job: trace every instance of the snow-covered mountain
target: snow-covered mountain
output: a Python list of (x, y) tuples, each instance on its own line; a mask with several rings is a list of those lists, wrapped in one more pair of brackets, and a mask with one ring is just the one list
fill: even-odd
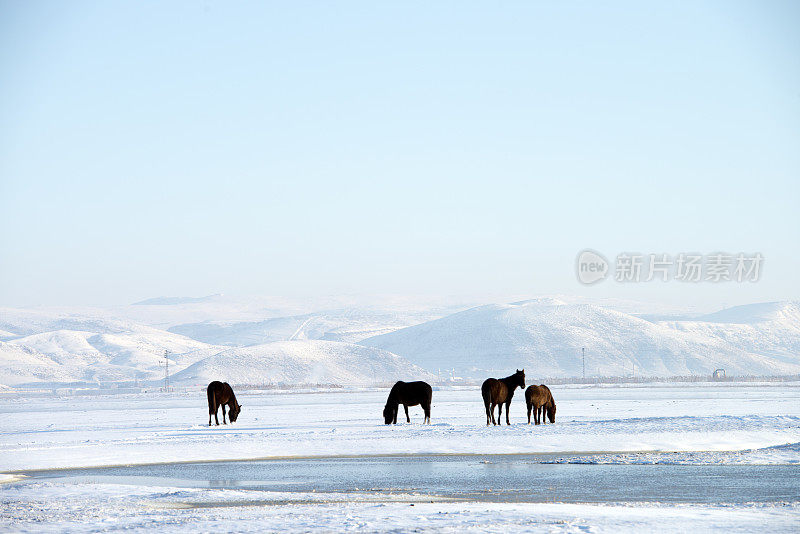
[(390, 332), (447, 315), (455, 310), (447, 308), (441, 308), (414, 310), (395, 310), (366, 307), (327, 310), (315, 313), (271, 318), (259, 321), (221, 322), (210, 321), (177, 325), (168, 330), (207, 343), (230, 346), (247, 346), (283, 340), (314, 339), (355, 343), (366, 338)]
[[(277, 309), (215, 297), (196, 299), (164, 299), (122, 308), (0, 309), (0, 385), (78, 382), (88, 383), (159, 379), (163, 374), (164, 352), (170, 350), (170, 370), (184, 381), (219, 378), (229, 368), (236, 377), (227, 381), (364, 384), (438, 373), (473, 378), (501, 375), (524, 366), (531, 376), (581, 376), (582, 370), (581, 348), (586, 348), (586, 375), (595, 376), (646, 375), (705, 375), (722, 366), (731, 375), (800, 374), (800, 304), (792, 302), (764, 303), (736, 307), (705, 315), (692, 311), (658, 308), (647, 314), (647, 307), (616, 301), (607, 306), (576, 297), (554, 297), (468, 308), (401, 302), (390, 305), (352, 305), (298, 314), (275, 315)], [(174, 324), (175, 319), (206, 316), (210, 320)]]
[(791, 374), (800, 372), (800, 316), (795, 303), (777, 304), (780, 311), (756, 324), (725, 324), (696, 321), (649, 321), (624, 313), (593, 305), (569, 303), (551, 297), (501, 305), (481, 306), (419, 325), (363, 340), (362, 344), (391, 351), (430, 371), (454, 369), (460, 376), (477, 378), (498, 375), (524, 367), (530, 376), (579, 376), (583, 373), (581, 349), (586, 348), (586, 375), (615, 376), (636, 374), (664, 376), (696, 374), (705, 375), (722, 366), (730, 374), (747, 375)]
[(169, 358), (171, 367), (177, 371), (198, 360), (217, 352), (222, 349), (184, 337), (144, 326), (139, 326), (124, 332), (102, 333), (88, 331), (58, 330), (17, 337), (8, 341), (0, 341), (0, 384), (13, 385), (34, 382), (101, 382), (157, 379), (164, 374), (165, 351), (170, 351)]
[(347, 343), (315, 340), (297, 340), (271, 343), (241, 348), (229, 349), (202, 360), (174, 375), (173, 380), (178, 383), (206, 384), (215, 378), (238, 384), (316, 384), (369, 385), (388, 381), (432, 378), (431, 374), (411, 364), (405, 359), (386, 351)]
[(694, 320), (674, 321), (663, 321), (659, 323), (683, 334), (698, 338), (716, 339), (728, 346), (734, 347), (750, 354), (757, 354), (791, 366), (796, 365), (800, 362), (800, 304), (793, 302), (772, 302), (733, 307), (711, 314), (699, 317)]
[[(283, 342), (264, 345), (259, 336), (254, 339), (259, 344), (252, 349), (230, 349), (124, 319), (109, 317), (104, 311), (36, 310), (0, 309), (0, 385), (78, 383), (104, 383), (116, 381), (158, 380), (163, 376), (165, 351), (169, 351), (170, 369), (178, 381), (205, 374), (207, 380), (222, 379), (236, 383), (280, 383), (284, 382), (342, 384), (370, 384), (383, 382), (397, 376), (429, 376), (405, 360), (385, 351), (346, 343), (326, 341), (301, 341), (308, 331), (299, 326), (323, 325), (319, 332), (362, 328), (366, 322), (379, 323), (372, 312), (344, 314), (336, 313), (329, 318), (298, 319), (294, 317), (278, 318), (276, 324), (289, 324), (288, 330), (268, 335)], [(185, 307), (185, 301), (173, 305), (163, 304), (157, 306)], [(179, 373), (193, 364), (199, 364), (186, 373)], [(386, 322), (396, 321), (395, 316), (386, 315)], [(353, 323), (346, 323), (348, 314)]]

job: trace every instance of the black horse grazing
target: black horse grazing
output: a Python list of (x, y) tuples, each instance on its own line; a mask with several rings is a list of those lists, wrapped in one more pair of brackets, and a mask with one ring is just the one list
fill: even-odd
[(551, 423), (555, 423), (556, 406), (551, 391), (547, 386), (542, 384), (538, 386), (532, 385), (525, 391), (525, 395), (527, 407), (528, 425), (530, 422), (532, 409), (534, 414), (534, 420), (536, 425), (545, 422), (544, 417), (546, 411)]
[[(506, 415), (507, 425), (510, 425), (509, 414), (510, 404), (514, 394), (516, 387), (525, 388), (525, 377), (524, 370), (517, 369), (515, 374), (505, 378), (500, 379), (490, 378), (483, 382), (481, 389), (487, 416), (487, 425), (492, 424), (501, 424), (502, 404), (506, 404)], [(500, 423), (496, 422), (494, 416), (494, 406), (498, 407), (498, 419)]]
[(211, 426), (211, 417), (213, 414), (217, 427), (219, 424), (217, 414), (218, 408), (222, 405), (223, 420), (223, 424), (227, 424), (225, 420), (225, 404), (229, 409), (230, 422), (235, 422), (242, 408), (238, 403), (231, 387), (227, 382), (212, 381), (207, 388), (207, 392), (209, 411), (209, 426)]
[(424, 411), (424, 417), (423, 424), (426, 423), (430, 424), (430, 412), (432, 396), (432, 389), (430, 385), (422, 381), (408, 382), (398, 381), (392, 388), (389, 394), (383, 413), (385, 424), (397, 424), (397, 416), (399, 404), (403, 404), (408, 423), (410, 419), (408, 412), (408, 406), (421, 405)]

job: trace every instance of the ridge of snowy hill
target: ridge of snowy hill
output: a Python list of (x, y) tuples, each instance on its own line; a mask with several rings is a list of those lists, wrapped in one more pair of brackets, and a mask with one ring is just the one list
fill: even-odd
[[(291, 298), (272, 296), (239, 296), (213, 295), (208, 297), (161, 297), (145, 300), (132, 305), (114, 307), (89, 311), (166, 329), (182, 325), (196, 325), (195, 332), (204, 336), (202, 325), (233, 326), (237, 323), (254, 323), (252, 327), (259, 329), (257, 323), (270, 319), (303, 316), (341, 316), (348, 313), (368, 315), (397, 315), (401, 317), (420, 315), (421, 319), (400, 326), (405, 326), (443, 316), (476, 305), (475, 300), (465, 304), (462, 299), (403, 296), (356, 296)], [(224, 344), (234, 345), (236, 340), (227, 340)], [(264, 343), (272, 339), (263, 338), (257, 342)], [(242, 330), (247, 325), (241, 325), (236, 328)], [(222, 331), (211, 331), (215, 336)]]
[(740, 324), (753, 324), (767, 322), (781, 322), (800, 325), (800, 303), (791, 301), (778, 301), (735, 306), (716, 312), (697, 317), (694, 321), (703, 322)]
[[(430, 309), (401, 311), (371, 308), (345, 308), (299, 315), (270, 318), (259, 321), (229, 322), (206, 322), (182, 324), (171, 327), (169, 331), (211, 344), (231, 346), (247, 346), (279, 341), (301, 339), (314, 339), (355, 343), (363, 339), (427, 321), (452, 313), (453, 309)], [(464, 309), (459, 306), (456, 310)]]
[(699, 338), (716, 339), (728, 345), (752, 354), (758, 354), (789, 365), (797, 364), (800, 359), (800, 305), (795, 302), (772, 302), (738, 306), (700, 317), (695, 320), (673, 321), (663, 321), (659, 324), (688, 335)]
[(431, 374), (411, 364), (407, 360), (387, 351), (348, 343), (316, 340), (295, 340), (278, 342), (226, 350), (197, 362), (173, 376), (175, 383), (205, 384), (212, 380), (222, 380), (235, 384), (314, 384), (369, 385), (390, 381), (433, 378)]
[[(731, 375), (748, 375), (792, 374), (800, 372), (800, 361), (796, 349), (800, 341), (797, 331), (788, 326), (774, 342), (766, 342), (770, 329), (762, 328), (763, 338), (754, 337), (754, 342), (741, 348), (725, 336), (737, 330), (738, 326), (724, 325), (716, 330), (681, 326), (705, 323), (652, 322), (623, 313), (588, 304), (571, 304), (555, 299), (535, 299), (510, 304), (481, 306), (432, 321), (360, 341), (365, 345), (391, 351), (422, 367), (433, 371), (454, 369), (460, 376), (475, 378), (500, 375), (524, 367), (530, 376), (580, 376), (582, 372), (581, 348), (586, 348), (586, 375), (591, 376), (615, 376), (636, 374), (657, 376), (710, 374), (715, 368), (723, 367)], [(794, 329), (800, 322), (793, 321)]]
[(0, 384), (15, 385), (36, 382), (103, 382), (157, 379), (163, 376), (165, 349), (170, 351), (170, 365), (178, 370), (221, 349), (185, 337), (143, 326), (123, 332), (104, 333), (70, 330), (59, 330), (22, 336), (0, 343)]
[(136, 306), (143, 305), (158, 306), (170, 306), (186, 304), (194, 304), (218, 301), (222, 296), (222, 294), (214, 294), (202, 297), (159, 297), (151, 298), (136, 302), (131, 305)]
[(0, 330), (5, 331), (4, 338), (6, 339), (62, 330), (111, 333), (122, 333), (138, 327), (137, 323), (123, 319), (113, 318), (101, 313), (81, 310), (62, 310), (58, 309), (50, 310), (6, 308), (0, 308)]

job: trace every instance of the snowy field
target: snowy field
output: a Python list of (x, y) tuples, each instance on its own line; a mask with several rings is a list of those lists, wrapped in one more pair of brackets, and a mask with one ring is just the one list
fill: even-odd
[(352, 530), (356, 531), (467, 530), (598, 531), (652, 529), (749, 531), (769, 523), (771, 531), (794, 530), (800, 527), (800, 494), (778, 502), (760, 502), (759, 496), (735, 502), (660, 502), (542, 502), (493, 502), (446, 498), (432, 492), (408, 491), (261, 491), (225, 485), (227, 464), (220, 463), (215, 485), (147, 483), (124, 479), (60, 479), (56, 472), (42, 474), (33, 470), (193, 461), (418, 454), (541, 454), (544, 461), (559, 464), (769, 465), (794, 469), (800, 462), (800, 383), (726, 384), (656, 384), (621, 386), (554, 386), (559, 415), (555, 425), (527, 426), (523, 395), (518, 391), (511, 409), (512, 427), (487, 427), (478, 389), (435, 390), (431, 426), (423, 426), (421, 408), (411, 408), (412, 424), (382, 425), (381, 413), (387, 390), (322, 391), (302, 393), (240, 392), (242, 414), (236, 424), (208, 428), (205, 394), (201, 390), (172, 394), (65, 397), (8, 397), (0, 409), (4, 424), (0, 432), (0, 471), (10, 475), (0, 479), (0, 525), (5, 531), (89, 531), (127, 528), (187, 531)]

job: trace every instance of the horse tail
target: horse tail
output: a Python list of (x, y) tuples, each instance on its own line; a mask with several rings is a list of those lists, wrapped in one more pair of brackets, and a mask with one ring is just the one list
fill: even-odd
[(491, 424), (492, 415), (492, 411), (490, 407), (491, 403), (491, 389), (490, 385), (485, 381), (482, 386), (482, 395), (484, 402), (487, 419), (487, 425)]
[(214, 409), (216, 408), (215, 395), (213, 390), (210, 386), (207, 390), (207, 394), (209, 410), (209, 414), (213, 414), (216, 410)]

